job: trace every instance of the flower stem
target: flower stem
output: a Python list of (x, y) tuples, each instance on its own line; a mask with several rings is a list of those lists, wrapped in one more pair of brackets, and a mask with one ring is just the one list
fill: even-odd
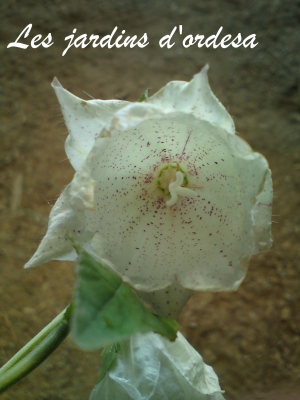
[(69, 332), (69, 323), (72, 310), (72, 302), (67, 308), (58, 315), (28, 343), (5, 364), (0, 370), (0, 394), (19, 381), (28, 374), (45, 360), (61, 343), (65, 339)]

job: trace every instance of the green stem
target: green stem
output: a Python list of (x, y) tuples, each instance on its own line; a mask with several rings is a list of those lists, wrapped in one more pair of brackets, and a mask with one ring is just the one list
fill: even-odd
[(69, 332), (69, 322), (72, 310), (72, 302), (68, 307), (55, 318), (14, 356), (0, 369), (0, 394), (16, 383), (28, 374), (45, 360), (61, 343), (65, 339)]

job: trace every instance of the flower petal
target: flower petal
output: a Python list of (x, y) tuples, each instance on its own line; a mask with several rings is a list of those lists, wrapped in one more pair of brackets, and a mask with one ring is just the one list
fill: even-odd
[(228, 132), (228, 133), (235, 134), (235, 128), (233, 120), (225, 108), (218, 100), (211, 90), (208, 81), (207, 72), (210, 66), (206, 65), (190, 82), (172, 81), (151, 97), (146, 100), (145, 103), (154, 105), (166, 112), (180, 111), (192, 115), (198, 119), (202, 119), (222, 128)]
[(243, 186), (244, 198), (243, 203), (247, 202), (252, 204), (251, 213), (252, 218), (253, 234), (254, 241), (252, 255), (265, 250), (272, 246), (271, 224), (272, 204), (273, 192), (272, 187), (271, 172), (269, 168), (267, 160), (259, 153), (253, 152), (250, 146), (242, 139), (236, 136), (235, 138), (230, 138), (231, 146), (236, 149), (236, 165), (240, 172), (241, 180)]
[(147, 334), (135, 334), (127, 341), (122, 342), (120, 351), (117, 356), (116, 364), (106, 375), (102, 381), (96, 385), (91, 395), (90, 400), (120, 399), (125, 400), (180, 400), (184, 399), (195, 400), (224, 400), (217, 377), (212, 368), (204, 363), (202, 358), (185, 339), (179, 332), (176, 341), (172, 342), (151, 332)]
[(123, 101), (111, 100), (107, 101), (103, 100), (93, 100), (85, 101), (75, 96), (62, 87), (57, 78), (54, 78), (52, 85), (58, 98), (69, 134), (65, 146), (66, 153), (74, 169), (77, 170), (81, 166), (91, 149), (95, 140), (101, 133), (104, 128), (109, 125), (115, 113), (122, 108), (126, 106), (129, 102)]
[(155, 311), (155, 313), (166, 318), (169, 318), (177, 320), (182, 309), (189, 299), (195, 292), (189, 289), (184, 288), (178, 281), (174, 281), (171, 285), (163, 289), (151, 292), (139, 291), (137, 293), (142, 300), (152, 306)]
[(84, 221), (77, 216), (70, 205), (70, 184), (64, 190), (50, 213), (48, 229), (46, 234), (32, 258), (28, 261), (24, 267), (26, 268), (40, 265), (54, 259), (72, 261), (76, 260), (77, 256), (75, 251), (70, 241), (66, 237), (66, 233), (68, 232), (75, 237), (78, 242), (84, 247), (91, 239), (92, 234), (84, 230)]

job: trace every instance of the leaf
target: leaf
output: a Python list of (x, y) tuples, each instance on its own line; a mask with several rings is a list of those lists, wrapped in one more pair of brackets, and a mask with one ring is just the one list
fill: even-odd
[(117, 357), (117, 355), (120, 350), (120, 343), (119, 345), (118, 343), (113, 345), (105, 347), (102, 351), (101, 354), (101, 358), (102, 362), (100, 375), (97, 382), (98, 383), (104, 378), (106, 374), (112, 366)]
[(179, 327), (176, 321), (166, 319), (151, 313), (141, 300), (137, 296), (129, 285), (123, 282), (121, 278), (114, 272), (103, 266), (77, 245), (75, 245), (79, 256), (77, 270), (77, 279), (74, 298), (74, 308), (71, 323), (71, 333), (74, 343), (81, 348), (85, 350), (96, 350), (123, 340), (129, 337), (136, 332), (144, 332), (153, 331), (172, 340), (176, 340), (176, 333)]

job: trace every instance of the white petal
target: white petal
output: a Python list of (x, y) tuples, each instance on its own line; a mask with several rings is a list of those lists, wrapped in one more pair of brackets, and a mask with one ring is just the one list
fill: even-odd
[(236, 136), (230, 139), (231, 145), (236, 151), (236, 165), (240, 173), (243, 186), (244, 196), (244, 203), (249, 202), (252, 206), (251, 211), (254, 243), (252, 253), (253, 254), (263, 251), (271, 247), (272, 242), (271, 227), (272, 201), (273, 195), (271, 175), (267, 160), (259, 153), (253, 152), (250, 146), (242, 139)]
[[(107, 138), (105, 144), (99, 139), (89, 157), (90, 176), (97, 181), (95, 196), (98, 230), (90, 246), (96, 256), (113, 264), (115, 269), (138, 290), (151, 292), (165, 288), (177, 280), (183, 287), (193, 290), (235, 290), (244, 278), (250, 256), (255, 252), (255, 236), (260, 234), (262, 227), (253, 228), (253, 207), (262, 188), (268, 167), (263, 157), (253, 152), (240, 138), (210, 124), (182, 114), (177, 113), (164, 118), (147, 120), (136, 127)], [(161, 165), (172, 162), (180, 164), (190, 177), (190, 187), (197, 195), (197, 199), (181, 197), (174, 211), (166, 207), (165, 200), (156, 187), (155, 176)]]
[(58, 80), (54, 78), (52, 85), (58, 98), (69, 134), (65, 146), (66, 153), (71, 163), (75, 170), (79, 168), (85, 160), (93, 145), (95, 140), (110, 123), (115, 113), (122, 108), (129, 102), (113, 100), (108, 101), (100, 100), (93, 100), (85, 101), (75, 96), (62, 87)]
[(40, 265), (54, 259), (73, 261), (77, 258), (76, 253), (70, 241), (66, 237), (66, 233), (69, 232), (74, 238), (78, 242), (84, 245), (90, 240), (91, 234), (84, 230), (84, 221), (77, 216), (70, 205), (70, 184), (64, 190), (54, 206), (50, 214), (48, 229), (46, 234), (39, 246), (37, 251), (24, 267), (26, 268)]
[(235, 134), (235, 128), (233, 120), (225, 108), (218, 100), (211, 90), (208, 81), (207, 73), (208, 69), (208, 65), (206, 65), (200, 73), (196, 74), (190, 82), (172, 81), (151, 97), (146, 100), (145, 102), (156, 106), (161, 109), (163, 109), (165, 113), (177, 111), (192, 115), (198, 119), (202, 119), (222, 128), (228, 132), (228, 133)]
[(175, 280), (171, 285), (163, 289), (151, 292), (139, 291), (137, 293), (142, 300), (152, 306), (156, 314), (164, 317), (173, 319), (178, 320), (179, 315), (182, 310), (183, 306), (187, 303), (188, 300), (195, 292), (189, 289), (182, 287), (180, 283)]
[(204, 363), (202, 357), (194, 350), (179, 332), (175, 342), (171, 342), (167, 339), (151, 332), (147, 334), (135, 334), (127, 341), (122, 342), (115, 366), (110, 370), (102, 381), (96, 385), (89, 400), (109, 400), (113, 399), (132, 400), (181, 400), (185, 399), (192, 400), (224, 400), (217, 377), (212, 368)]

